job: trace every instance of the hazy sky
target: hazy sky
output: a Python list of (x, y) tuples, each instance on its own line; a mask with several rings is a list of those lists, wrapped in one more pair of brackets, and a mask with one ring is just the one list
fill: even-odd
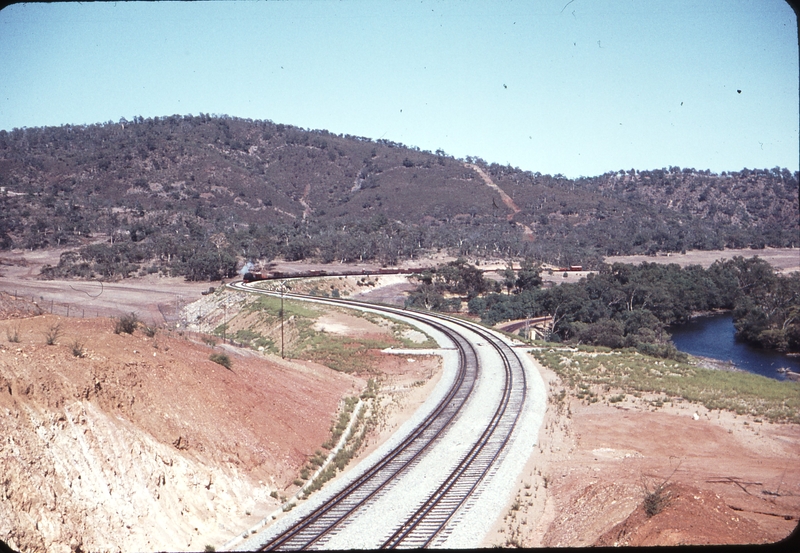
[(716, 171), (782, 166), (797, 171), (799, 155), (798, 38), (795, 14), (783, 0), (705, 0), (407, 1), (371, 0), (307, 1), (291, 0), (283, 2), (214, 2), (14, 4), (0, 11), (0, 129), (100, 122), (176, 114), (223, 114), (393, 141), (433, 151), (440, 148), (460, 158), (469, 155), (542, 173), (591, 176), (618, 169), (654, 169), (673, 165)]

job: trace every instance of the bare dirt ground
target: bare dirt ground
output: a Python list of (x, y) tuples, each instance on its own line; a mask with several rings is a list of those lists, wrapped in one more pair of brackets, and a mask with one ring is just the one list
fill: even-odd
[[(201, 550), (207, 545), (219, 546), (280, 507), (279, 497), (292, 494), (299, 470), (328, 437), (342, 398), (359, 394), (366, 385), (365, 378), (340, 373), (315, 363), (268, 356), (222, 344), (212, 347), (202, 335), (161, 328), (150, 338), (140, 328), (131, 335), (113, 333), (114, 321), (106, 318), (79, 319), (43, 314), (27, 300), (3, 294), (0, 303), (0, 475), (0, 539), (23, 551), (132, 550)], [(373, 368), (385, 389), (378, 424), (362, 456), (383, 441), (423, 400), (440, 373), (438, 357), (386, 354), (370, 356), (380, 362)], [(331, 313), (318, 321), (327, 331), (367, 337), (388, 332), (384, 327), (351, 315)], [(224, 353), (232, 359), (231, 371), (209, 360), (210, 353)], [(47, 332), (58, 334), (55, 345), (46, 345)]]
[[(209, 360), (212, 347), (166, 330), (150, 338), (137, 331), (132, 335), (113, 333), (110, 319), (69, 319), (44, 314), (36, 317), (0, 321), (0, 386), (1, 434), (0, 537), (25, 551), (108, 550), (202, 549), (205, 545), (224, 542), (252, 516), (279, 503), (268, 495), (291, 484), (292, 476), (326, 438), (341, 397), (361, 391), (364, 381), (312, 363), (259, 358), (226, 351), (232, 360), (232, 371)], [(45, 345), (45, 334), (60, 323), (62, 332), (55, 345)], [(84, 346), (83, 358), (72, 354), (76, 342)], [(19, 343), (8, 340), (16, 333)]]
[[(798, 524), (800, 516), (800, 425), (772, 424), (725, 412), (710, 412), (703, 407), (686, 403), (650, 410), (642, 403), (627, 401), (613, 405), (583, 402), (568, 392), (560, 402), (557, 395), (564, 388), (555, 372), (542, 368), (543, 378), (549, 386), (549, 402), (538, 445), (518, 482), (517, 493), (484, 545), (512, 545), (528, 547), (572, 547), (628, 545), (749, 544), (772, 543), (786, 538)], [(664, 509), (650, 518), (644, 511), (645, 492), (653, 492), (663, 484)]]
[(75, 317), (111, 317), (134, 312), (143, 320), (155, 324), (174, 323), (177, 319), (178, 313), (183, 306), (199, 298), (211, 286), (219, 283), (189, 282), (182, 278), (151, 275), (112, 282), (77, 280), (43, 280), (38, 278), (43, 264), (56, 265), (63, 250), (51, 250), (21, 251), (17, 250), (0, 254), (0, 290), (14, 296), (28, 299), (36, 303), (44, 312)]
[(794, 248), (766, 248), (762, 249), (732, 249), (708, 251), (689, 251), (684, 254), (677, 253), (663, 254), (656, 256), (639, 255), (631, 256), (620, 256), (606, 257), (605, 262), (611, 264), (615, 262), (637, 264), (644, 262), (668, 264), (675, 263), (683, 267), (690, 265), (700, 265), (705, 268), (709, 267), (715, 261), (720, 259), (724, 260), (739, 256), (746, 258), (757, 256), (766, 261), (771, 265), (785, 273), (800, 271), (800, 249)]

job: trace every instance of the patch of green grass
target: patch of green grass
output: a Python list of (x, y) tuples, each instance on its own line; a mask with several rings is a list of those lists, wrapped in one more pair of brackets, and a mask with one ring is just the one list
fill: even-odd
[(368, 351), (373, 350), (381, 350), (398, 344), (390, 338), (384, 339), (368, 339), (338, 336), (312, 330), (310, 326), (300, 331), (300, 340), (293, 346), (292, 357), (312, 360), (338, 371), (349, 373), (367, 371), (371, 369)]
[(340, 413), (337, 420), (331, 427), (331, 436), (327, 442), (323, 444), (323, 447), (327, 449), (333, 449), (349, 423), (351, 415), (358, 402), (358, 398), (354, 397), (346, 397), (344, 407)]
[[(402, 343), (403, 347), (410, 349), (435, 349), (439, 347), (438, 343), (430, 336), (426, 333), (405, 323), (399, 322), (393, 330), (394, 337)], [(403, 335), (406, 329), (409, 329), (420, 333), (424, 335), (426, 339), (422, 342), (417, 342), (408, 338)]]
[(374, 379), (370, 378), (367, 383), (367, 387), (361, 395), (361, 399), (372, 399), (376, 398), (379, 390), (379, 386), (378, 382)]
[[(393, 336), (404, 348), (413, 349), (426, 349), (437, 348), (438, 344), (428, 335), (423, 331), (403, 321), (398, 320), (391, 317), (386, 317), (379, 314), (365, 311), (347, 309), (343, 309), (339, 311), (355, 316), (363, 318), (379, 326), (384, 326), (388, 323)], [(408, 331), (412, 331), (420, 333), (426, 337), (425, 342), (419, 343), (403, 336)]]
[(633, 350), (611, 350), (607, 348), (580, 346), (577, 351), (551, 349), (534, 352), (534, 356), (557, 373), (564, 382), (576, 390), (579, 398), (597, 401), (591, 388), (602, 387), (618, 389), (627, 394), (655, 393), (661, 396), (650, 403), (657, 407), (675, 397), (703, 405), (709, 409), (724, 409), (741, 414), (748, 414), (776, 421), (800, 423), (800, 383), (776, 380), (750, 373), (719, 371), (701, 368), (687, 363), (643, 355)]
[[(363, 406), (356, 414), (355, 422), (345, 444), (335, 455), (328, 466), (315, 477), (304, 491), (306, 497), (323, 486), (325, 482), (333, 478), (338, 471), (342, 471), (353, 457), (359, 452), (364, 442), (364, 438), (367, 433), (375, 424), (375, 412), (374, 408), (368, 418), (366, 414), (367, 408)], [(331, 428), (331, 436), (322, 446), (326, 449), (333, 449), (348, 426), (354, 411), (360, 399), (356, 397), (347, 397), (344, 401), (344, 405), (337, 419)], [(317, 450), (303, 471), (315, 470), (323, 465), (326, 457), (322, 450)], [(366, 401), (371, 403), (371, 398)]]
[(262, 336), (261, 334), (250, 329), (239, 329), (233, 336), (236, 341), (244, 343), (248, 343)]
[(262, 347), (266, 350), (276, 353), (279, 351), (273, 339), (266, 338), (262, 336), (258, 338), (253, 342), (253, 346), (258, 349), (258, 348)]
[[(281, 301), (280, 297), (259, 295), (243, 309), (248, 312), (259, 311), (267, 314), (271, 317), (280, 318)], [(294, 301), (284, 298), (284, 317), (287, 318), (293, 316), (303, 318), (317, 318), (321, 313), (317, 310), (308, 306), (307, 302)]]
[[(286, 353), (289, 357), (314, 361), (341, 372), (370, 372), (374, 366), (371, 359), (373, 350), (382, 350), (389, 347), (434, 348), (438, 346), (427, 334), (425, 343), (417, 343), (401, 336), (407, 330), (418, 330), (406, 323), (375, 314), (341, 308), (319, 307), (309, 307), (307, 303), (284, 299), (284, 321), (291, 319), (291, 337), (286, 345)], [(243, 308), (242, 315), (258, 313), (258, 323), (249, 325), (249, 328), (237, 331), (232, 337), (238, 342), (255, 348), (262, 347), (274, 353), (279, 352), (273, 338), (267, 338), (258, 331), (267, 327), (272, 333), (280, 321), (280, 297), (258, 295), (252, 298)], [(379, 338), (363, 338), (335, 335), (315, 330), (314, 323), (320, 316), (331, 311), (340, 311), (352, 316), (362, 317), (384, 327), (388, 319), (392, 334)], [(220, 325), (212, 332), (219, 336), (231, 332), (228, 326)]]

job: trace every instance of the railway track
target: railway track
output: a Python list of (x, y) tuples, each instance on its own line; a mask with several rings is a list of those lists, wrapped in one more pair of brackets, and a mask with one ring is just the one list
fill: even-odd
[[(452, 317), (423, 313), (347, 300), (285, 294), (285, 297), (362, 309), (417, 320), (433, 327), (446, 336), (454, 345), (458, 353), (458, 368), (452, 385), (425, 420), (418, 424), (404, 439), (361, 475), (291, 527), (263, 543), (260, 550), (293, 550), (322, 548), (358, 516), (391, 490), (401, 477), (411, 471), (456, 423), (469, 402), (482, 371), (482, 356), (501, 361), (504, 378), (496, 407), (482, 424), (480, 433), (452, 467), (448, 467), (439, 485), (414, 509), (406, 514), (401, 522), (383, 529), (383, 536), (377, 546), (384, 548), (416, 548), (441, 545), (455, 528), (458, 516), (476, 500), (484, 483), (503, 457), (525, 400), (527, 388), (524, 367), (510, 346), (483, 327)], [(237, 282), (233, 288), (272, 295), (277, 293), (255, 289)], [(479, 349), (487, 345), (491, 353), (482, 355)], [(482, 341), (475, 344), (474, 335)]]

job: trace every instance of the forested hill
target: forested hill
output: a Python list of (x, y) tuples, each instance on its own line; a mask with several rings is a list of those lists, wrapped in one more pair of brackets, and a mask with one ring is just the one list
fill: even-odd
[[(525, 256), (548, 262), (597, 266), (604, 255), (730, 247), (797, 246), (800, 242), (798, 227), (798, 175), (780, 168), (715, 174), (708, 171), (674, 168), (652, 171), (621, 171), (590, 178), (573, 179), (528, 172), (475, 159), (459, 160), (440, 151), (433, 153), (387, 141), (302, 129), (273, 122), (204, 115), (176, 116), (83, 126), (67, 126), (0, 131), (0, 248), (75, 247), (50, 274), (117, 278), (138, 269), (184, 274), (191, 278), (216, 278), (230, 274), (245, 259), (259, 260), (316, 258), (325, 261), (374, 260), (389, 264), (431, 250), (448, 249), (463, 255)], [(504, 200), (469, 163), (478, 167), (509, 196)], [(102, 237), (106, 242), (86, 246)]]

